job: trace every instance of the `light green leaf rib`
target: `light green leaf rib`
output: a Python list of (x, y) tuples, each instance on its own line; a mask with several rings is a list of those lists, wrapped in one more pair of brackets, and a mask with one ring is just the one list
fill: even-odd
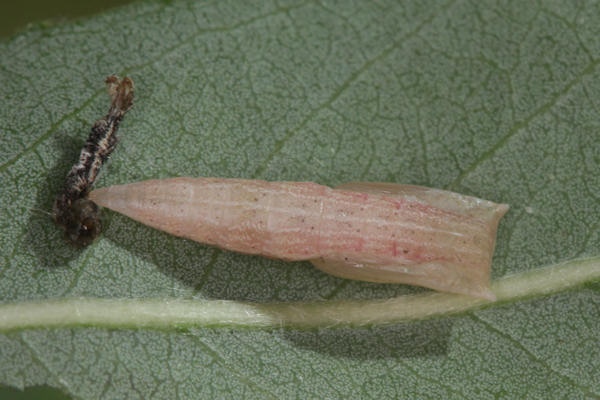
[(184, 300), (175, 298), (153, 299), (97, 299), (81, 298), (5, 304), (0, 306), (0, 331), (34, 328), (56, 328), (78, 326), (90, 326), (102, 328), (136, 328), (171, 329), (193, 326), (222, 326), (252, 328), (275, 328), (279, 327), (316, 328), (389, 324), (454, 314), (502, 303), (560, 292), (600, 278), (600, 256), (570, 262), (501, 278), (492, 284), (492, 289), (497, 297), (496, 302), (465, 296), (442, 293), (432, 293), (399, 297), (386, 300), (330, 301), (307, 303), (268, 303), (264, 304), (224, 301)]

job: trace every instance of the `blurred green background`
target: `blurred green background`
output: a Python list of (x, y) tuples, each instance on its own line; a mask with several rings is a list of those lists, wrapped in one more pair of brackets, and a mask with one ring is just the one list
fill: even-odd
[(22, 0), (13, 2), (5, 0), (0, 8), (0, 37), (5, 38), (26, 28), (28, 24), (56, 24), (95, 13), (124, 4), (132, 2), (134, 0), (56, 0), (52, 1), (42, 0)]

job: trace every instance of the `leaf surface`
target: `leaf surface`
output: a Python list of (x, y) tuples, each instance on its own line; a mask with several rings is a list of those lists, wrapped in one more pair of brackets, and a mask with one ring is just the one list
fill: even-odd
[[(33, 29), (0, 43), (1, 108), (0, 161), (0, 249), (0, 303), (71, 298), (195, 299), (264, 302), (382, 299), (425, 291), (414, 287), (346, 281), (322, 274), (307, 263), (290, 263), (230, 253), (166, 235), (105, 211), (105, 233), (94, 245), (82, 250), (69, 246), (48, 216), (35, 210), (48, 210), (94, 121), (106, 112), (108, 102), (102, 82), (111, 73), (133, 77), (136, 85), (136, 105), (121, 124), (121, 141), (98, 182), (98, 186), (175, 176), (212, 176), (316, 182), (333, 186), (349, 181), (387, 181), (439, 187), (512, 205), (501, 224), (493, 267), (494, 279), (578, 259), (600, 257), (600, 124), (598, 118), (600, 86), (600, 8), (593, 2), (500, 3), (455, 1), (393, 2), (200, 2), (175, 1), (138, 3), (68, 25)], [(573, 291), (440, 319), (358, 328), (301, 330), (192, 327), (180, 330), (107, 329), (102, 326), (21, 330), (0, 334), (0, 383), (20, 388), (48, 384), (78, 398), (350, 398), (600, 398), (600, 286), (592, 282)]]

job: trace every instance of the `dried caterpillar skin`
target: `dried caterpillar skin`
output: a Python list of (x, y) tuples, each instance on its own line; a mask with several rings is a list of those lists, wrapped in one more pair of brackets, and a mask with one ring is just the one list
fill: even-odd
[(78, 162), (72, 167), (67, 176), (62, 191), (56, 196), (53, 207), (53, 216), (56, 223), (63, 228), (68, 238), (76, 245), (87, 246), (101, 233), (100, 211), (96, 204), (88, 200), (87, 196), (92, 187), (102, 167), (116, 146), (118, 140), (117, 135), (120, 123), (125, 115), (133, 105), (133, 81), (126, 77), (120, 80), (114, 75), (108, 77), (105, 82), (111, 99), (111, 103), (107, 114), (95, 122), (89, 135), (80, 153)]
[(410, 283), (441, 290), (493, 299), (489, 287), (490, 268), (498, 222), (507, 210), (508, 206), (440, 190), (393, 184), (354, 184), (346, 188), (335, 189), (309, 182), (270, 182), (255, 180), (209, 178), (174, 178), (147, 181), (98, 189), (90, 193), (90, 199), (100, 205), (121, 213), (145, 224), (172, 234), (234, 251), (288, 260), (310, 260), (319, 268), (334, 275), (354, 279), (382, 282)]

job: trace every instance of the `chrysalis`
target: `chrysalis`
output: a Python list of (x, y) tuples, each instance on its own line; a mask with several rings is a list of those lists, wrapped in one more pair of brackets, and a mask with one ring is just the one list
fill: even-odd
[(53, 211), (55, 222), (63, 228), (68, 238), (74, 243), (81, 246), (89, 245), (101, 233), (101, 224), (99, 210), (96, 204), (86, 198), (89, 193), (101, 168), (116, 146), (118, 140), (116, 135), (121, 121), (126, 113), (133, 105), (133, 81), (129, 78), (125, 78), (121, 81), (114, 75), (106, 79), (107, 88), (111, 98), (111, 104), (108, 112), (105, 116), (94, 123), (90, 134), (80, 153), (79, 161), (72, 168), (68, 174), (62, 192), (58, 194), (54, 202)]
[(309, 260), (319, 269), (339, 277), (376, 282), (408, 283), (443, 291), (495, 299), (489, 287), (491, 262), (499, 219), (508, 211), (508, 206), (447, 191), (416, 186), (380, 183), (350, 183), (334, 189), (313, 183), (211, 178), (173, 178), (113, 186), (91, 191), (89, 198), (100, 205), (121, 213), (145, 224), (172, 234), (234, 251), (288, 260)]

